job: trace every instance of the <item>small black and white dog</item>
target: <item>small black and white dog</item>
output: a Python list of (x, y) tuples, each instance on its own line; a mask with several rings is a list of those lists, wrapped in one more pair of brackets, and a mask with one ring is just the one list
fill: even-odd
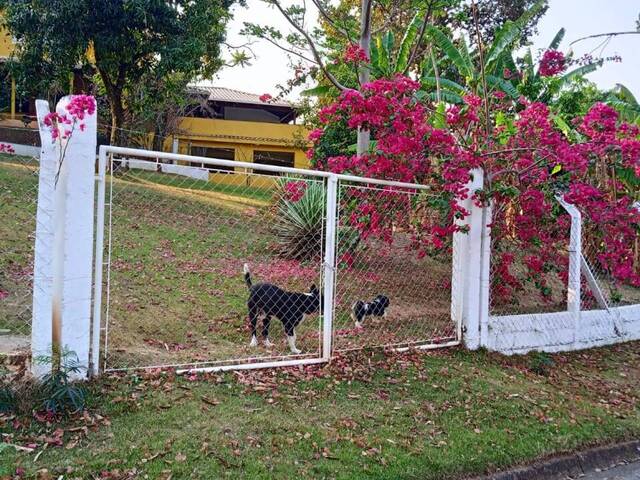
[(302, 321), (305, 314), (311, 314), (321, 311), (323, 298), (315, 284), (311, 286), (309, 293), (288, 292), (272, 284), (266, 283), (260, 283), (253, 285), (248, 265), (244, 264), (244, 279), (249, 290), (248, 309), (251, 328), (251, 339), (250, 346), (254, 347), (258, 345), (257, 334), (257, 326), (258, 318), (262, 317), (263, 324), (262, 335), (266, 346), (272, 345), (269, 339), (269, 328), (272, 315), (282, 321), (287, 337), (289, 347), (292, 353), (297, 354), (302, 352), (295, 346), (296, 338), (295, 329)]
[(360, 300), (357, 301), (353, 304), (351, 316), (355, 323), (356, 328), (361, 328), (363, 319), (368, 316), (386, 316), (386, 310), (390, 304), (389, 298), (383, 295), (378, 295), (372, 302), (366, 303)]

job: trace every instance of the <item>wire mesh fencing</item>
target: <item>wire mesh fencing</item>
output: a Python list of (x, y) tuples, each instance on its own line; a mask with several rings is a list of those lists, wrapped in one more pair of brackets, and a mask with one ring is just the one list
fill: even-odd
[[(606, 310), (612, 307), (640, 304), (640, 287), (635, 286), (621, 271), (616, 272), (616, 262), (612, 258), (605, 240), (608, 234), (600, 227), (588, 218), (583, 216), (582, 231), (582, 283), (581, 287), (582, 297), (581, 306), (582, 310)], [(637, 271), (640, 263), (639, 248), (640, 238), (636, 236), (632, 250), (633, 258), (629, 259), (633, 271)]]
[(29, 349), (31, 332), (34, 252), (38, 190), (39, 160), (36, 156), (14, 154), (12, 148), (5, 147), (0, 155), (0, 355), (26, 355)]
[(420, 255), (414, 227), (420, 221), (420, 215), (431, 215), (424, 207), (430, 195), (419, 190), (341, 181), (338, 193), (338, 211), (334, 333), (333, 350), (341, 351), (372, 347), (397, 347), (421, 344), (442, 344), (456, 339), (457, 328), (451, 319), (451, 281), (452, 275), (451, 248), (445, 248), (436, 255)]
[[(559, 203), (554, 202), (551, 211), (551, 215), (537, 219), (535, 224), (527, 225), (518, 205), (505, 204), (493, 209), (493, 216), (491, 223), (489, 314), (495, 316), (559, 312), (568, 310), (567, 296), (569, 273), (571, 218)], [(537, 235), (538, 230), (544, 230), (548, 236), (547, 241), (541, 242)]]
[[(107, 180), (106, 285), (103, 302), (105, 306), (104, 343), (104, 365), (107, 370), (159, 366), (202, 367), (320, 356), (322, 338), (321, 295), (326, 197), (325, 179), (317, 177), (281, 175), (231, 168), (213, 163), (194, 167), (191, 163), (128, 155), (111, 157)], [(245, 263), (249, 269), (253, 291), (246, 284), (243, 270)], [(260, 290), (260, 283), (269, 283), (283, 290)], [(282, 292), (294, 294), (284, 300)], [(253, 337), (252, 320), (257, 328)]]

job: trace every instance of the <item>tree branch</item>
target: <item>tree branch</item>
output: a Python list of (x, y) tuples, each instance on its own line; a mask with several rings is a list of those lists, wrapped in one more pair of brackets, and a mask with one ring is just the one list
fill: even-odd
[(573, 41), (569, 45), (571, 46), (578, 42), (583, 41), (589, 39), (604, 37), (611, 37), (623, 35), (627, 35), (640, 34), (640, 31), (621, 31), (619, 32), (614, 32), (598, 34), (591, 35), (579, 38)]
[(279, 44), (270, 38), (266, 37), (261, 37), (266, 40), (275, 46), (284, 51), (290, 53), (299, 57), (306, 61), (310, 62), (311, 63), (317, 64), (319, 63), (315, 60), (311, 59), (302, 54), (291, 49), (285, 47)]
[(337, 24), (331, 17), (327, 11), (322, 4), (320, 0), (312, 0), (312, 2), (316, 7), (321, 15), (330, 26), (349, 40), (350, 40), (350, 36), (347, 30), (337, 25)]
[[(371, 24), (372, 0), (362, 0), (361, 7), (360, 30), (360, 46), (367, 57), (370, 57), (371, 37)], [(370, 76), (370, 72), (368, 66), (360, 66), (358, 73), (358, 81), (361, 86), (369, 82)]]
[(327, 69), (315, 45), (313, 40), (305, 30), (297, 24), (280, 4), (279, 0), (272, 0), (270, 3), (276, 6), (276, 7), (289, 23), (294, 28), (305, 38), (315, 59), (317, 64), (330, 82), (337, 88), (342, 91), (347, 90), (347, 88), (338, 81)]
[(417, 40), (414, 45), (406, 66), (402, 74), (406, 75), (410, 67), (413, 62), (423, 38), (426, 30), (427, 23), (430, 17), (432, 12), (433, 2), (429, 2), (429, 6), (426, 10), (423, 22)]

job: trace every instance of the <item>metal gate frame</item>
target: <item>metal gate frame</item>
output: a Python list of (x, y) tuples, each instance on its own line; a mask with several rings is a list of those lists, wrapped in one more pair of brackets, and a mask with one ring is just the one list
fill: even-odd
[[(332, 356), (333, 322), (335, 311), (335, 288), (337, 265), (336, 243), (339, 182), (353, 182), (365, 185), (383, 186), (419, 190), (429, 190), (428, 186), (416, 184), (367, 178), (321, 171), (260, 164), (130, 148), (103, 145), (99, 148), (97, 180), (97, 192), (94, 277), (94, 295), (92, 329), (92, 362), (94, 373), (98, 373), (100, 353), (100, 341), (102, 332), (106, 330), (107, 325), (103, 325), (102, 299), (103, 291), (103, 268), (110, 269), (110, 257), (105, 263), (104, 254), (107, 162), (111, 155), (126, 155), (158, 161), (162, 159), (174, 162), (196, 162), (215, 167), (226, 167), (241, 168), (253, 171), (307, 176), (326, 179), (326, 211), (325, 215), (326, 229), (322, 281), (324, 299), (322, 321), (322, 349), (319, 357), (272, 361), (179, 369), (176, 373), (193, 372), (208, 372), (308, 365), (330, 362)], [(413, 347), (400, 347), (395, 350), (404, 351), (410, 348), (423, 349), (443, 348), (460, 344), (461, 325), (458, 319), (456, 324), (457, 340), (439, 344), (427, 343)], [(109, 320), (107, 311), (105, 322)], [(151, 367), (138, 367), (142, 369)]]

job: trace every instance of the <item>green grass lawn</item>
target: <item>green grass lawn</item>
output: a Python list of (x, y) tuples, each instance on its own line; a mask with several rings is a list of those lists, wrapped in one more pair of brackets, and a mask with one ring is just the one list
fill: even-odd
[(16, 418), (0, 417), (0, 430), (5, 442), (35, 447), (31, 454), (6, 448), (0, 456), (0, 476), (12, 474), (18, 466), (26, 471), (27, 478), (44, 467), (53, 478), (97, 478), (102, 472), (103, 478), (241, 478), (445, 479), (495, 470), (546, 455), (639, 436), (640, 342), (607, 348), (552, 356), (554, 363), (546, 377), (531, 372), (532, 356), (508, 358), (483, 352), (471, 353), (456, 349), (436, 352), (387, 355), (380, 351), (362, 352), (343, 357), (324, 367), (215, 374), (191, 379), (162, 374), (103, 378), (90, 384), (92, 414), (53, 426), (23, 418), (19, 430), (12, 427)]

